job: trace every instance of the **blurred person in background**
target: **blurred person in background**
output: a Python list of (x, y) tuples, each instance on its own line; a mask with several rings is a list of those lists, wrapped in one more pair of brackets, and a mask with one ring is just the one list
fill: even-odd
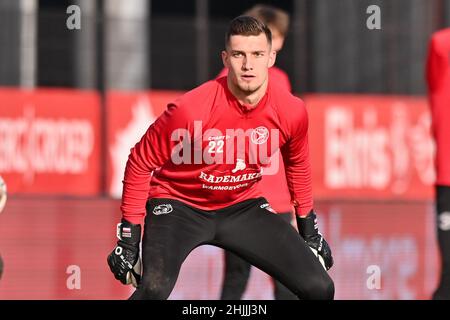
[[(7, 189), (6, 184), (1, 175), (0, 178), (0, 213), (2, 212), (6, 204), (7, 198)], [(4, 264), (1, 255), (0, 256), (0, 279), (1, 279), (4, 267)]]
[[(277, 172), (265, 175), (259, 185), (263, 195), (282, 219), (288, 223), (295, 223), (293, 209), (290, 203), (290, 197), (285, 175), (284, 167), (281, 155), (275, 155), (279, 157), (279, 167)], [(249, 279), (251, 268), (251, 264), (229, 251), (225, 251), (224, 268), (224, 276), (221, 294), (221, 300), (240, 300), (243, 296)], [(268, 5), (257, 4), (253, 7), (244, 13), (244, 15), (254, 17), (268, 26), (272, 34), (272, 49), (278, 53), (282, 48), (289, 28), (289, 22), (290, 18), (287, 12), (278, 8)], [(292, 90), (288, 75), (282, 70), (273, 65), (269, 70), (269, 81), (275, 82), (290, 91)], [(274, 280), (274, 298), (277, 300), (294, 300), (298, 298), (290, 291), (278, 281)], [(228, 75), (228, 69), (224, 68), (217, 77), (218, 78)]]
[(1, 255), (0, 256), (0, 279), (1, 279), (3, 271), (3, 261)]
[(436, 212), (437, 213), (436, 222), (439, 248), (441, 260), (441, 268), (440, 281), (438, 287), (434, 293), (432, 298), (436, 300), (450, 299), (450, 28), (439, 31), (433, 34), (429, 46), (429, 50), (427, 64), (426, 76), (428, 85), (428, 91), (431, 109), (432, 121), (432, 133), (435, 141), (436, 149), (436, 157), (435, 161), (436, 169), (436, 181), (435, 190)]
[[(276, 53), (271, 47), (271, 33), (268, 27), (256, 19), (248, 16), (240, 16), (231, 21), (226, 36), (225, 49), (222, 53), (222, 61), (229, 71), (228, 76), (209, 81), (185, 94), (168, 105), (167, 109), (149, 128), (142, 138), (132, 149), (126, 164), (121, 209), (123, 218), (117, 227), (118, 243), (106, 260), (114, 276), (124, 284), (132, 283), (138, 286), (130, 299), (167, 299), (175, 285), (182, 263), (193, 249), (201, 245), (210, 244), (232, 251), (283, 283), (301, 299), (334, 299), (334, 284), (327, 272), (333, 265), (331, 250), (319, 230), (313, 206), (312, 187), (308, 140), (308, 116), (303, 102), (277, 83), (268, 80), (269, 68), (275, 63)], [(275, 214), (257, 186), (262, 177), (261, 172), (267, 161), (279, 148), (282, 152), (292, 205), (295, 209), (298, 232)], [(144, 225), (142, 243), (142, 278), (138, 270), (142, 221)], [(260, 155), (255, 155), (254, 149), (269, 145), (273, 146)], [(242, 133), (246, 142), (241, 144)]]

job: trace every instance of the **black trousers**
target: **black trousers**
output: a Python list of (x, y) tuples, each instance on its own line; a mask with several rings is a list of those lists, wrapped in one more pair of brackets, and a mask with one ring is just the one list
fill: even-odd
[[(297, 231), (274, 214), (261, 207), (268, 202), (264, 198), (250, 199), (220, 210), (206, 211), (191, 207), (179, 201), (167, 199), (159, 198), (148, 200), (142, 246), (143, 273), (141, 283), (129, 299), (155, 299), (160, 300), (168, 298), (176, 282), (182, 263), (191, 251), (200, 245), (209, 244), (231, 251), (278, 280), (301, 299), (334, 299), (334, 283)], [(166, 211), (157, 210), (164, 204)]]
[(433, 299), (438, 300), (443, 299), (450, 300), (450, 186), (436, 186), (436, 224), (438, 240), (438, 245), (441, 258), (441, 272), (439, 285), (433, 295)]
[[(241, 300), (244, 293), (249, 279), (251, 268), (251, 264), (237, 255), (229, 251), (224, 251), (225, 262), (224, 277), (221, 294), (221, 300)], [(274, 298), (277, 300), (296, 300), (297, 296), (288, 289), (277, 280), (273, 280), (274, 292)], [(289, 211), (285, 213), (278, 213), (277, 216), (290, 225), (292, 219), (292, 215)]]

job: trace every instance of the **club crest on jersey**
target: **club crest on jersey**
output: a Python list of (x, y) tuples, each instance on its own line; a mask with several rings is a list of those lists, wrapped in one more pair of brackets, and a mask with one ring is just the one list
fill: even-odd
[(269, 136), (269, 131), (266, 127), (262, 126), (261, 126), (254, 129), (253, 130), (251, 134), (251, 141), (255, 144), (259, 145), (264, 143), (268, 140)]
[(158, 215), (167, 214), (172, 212), (173, 210), (171, 204), (163, 204), (156, 206), (153, 210), (153, 214)]

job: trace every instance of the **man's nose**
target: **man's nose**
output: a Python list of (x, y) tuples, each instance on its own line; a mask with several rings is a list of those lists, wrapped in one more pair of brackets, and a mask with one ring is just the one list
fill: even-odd
[(252, 60), (248, 58), (250, 57), (246, 57), (245, 59), (244, 57), (242, 68), (244, 70), (252, 70), (253, 68), (253, 61), (250, 61)]

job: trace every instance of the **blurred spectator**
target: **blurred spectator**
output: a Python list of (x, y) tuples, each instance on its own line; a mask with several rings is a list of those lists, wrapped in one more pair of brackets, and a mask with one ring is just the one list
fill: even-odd
[(439, 248), (442, 264), (439, 285), (433, 295), (433, 299), (437, 300), (444, 299), (450, 299), (450, 28), (448, 28), (434, 33), (430, 41), (427, 65), (427, 79), (432, 118), (432, 132), (436, 145), (436, 193), (437, 231)]
[[(0, 212), (2, 211), (6, 203), (7, 196), (6, 191), (6, 185), (2, 177), (0, 175)], [(2, 259), (0, 255), (0, 279), (1, 279), (3, 271), (4, 264)]]

